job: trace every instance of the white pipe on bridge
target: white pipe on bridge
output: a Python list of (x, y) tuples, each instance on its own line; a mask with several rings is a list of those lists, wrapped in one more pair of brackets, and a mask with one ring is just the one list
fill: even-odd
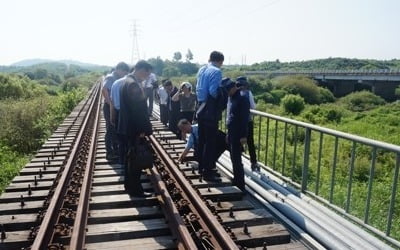
[[(391, 247), (336, 214), (332, 212), (328, 213), (328, 209), (314, 202), (310, 206), (311, 199), (300, 198), (296, 195), (290, 192), (286, 188), (274, 181), (267, 179), (266, 171), (263, 170), (260, 174), (253, 173), (250, 169), (248, 162), (243, 169), (245, 169), (247, 189), (252, 189), (261, 196), (270, 202), (272, 206), (289, 218), (294, 221), (297, 225), (310, 234), (325, 246), (332, 249), (392, 249)], [(232, 176), (232, 169), (229, 156), (226, 151), (219, 160), (221, 163), (220, 167), (222, 167), (228, 175)]]

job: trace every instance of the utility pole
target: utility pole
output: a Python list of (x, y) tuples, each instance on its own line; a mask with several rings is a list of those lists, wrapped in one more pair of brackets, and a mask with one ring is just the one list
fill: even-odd
[(136, 23), (136, 19), (135, 18), (132, 22), (131, 30), (130, 30), (132, 37), (132, 47), (131, 62), (132, 66), (136, 61), (140, 60), (139, 48), (138, 41), (138, 32)]

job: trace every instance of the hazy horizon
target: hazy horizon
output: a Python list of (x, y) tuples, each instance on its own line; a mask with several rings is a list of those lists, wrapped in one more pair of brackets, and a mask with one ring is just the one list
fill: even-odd
[[(44, 60), (44, 63), (49, 62), (58, 62), (69, 61), (86, 64), (91, 64), (101, 66), (106, 66), (113, 67), (116, 65), (108, 65), (92, 63), (78, 60), (74, 59), (58, 59), (38, 58), (27, 58), (12, 63), (7, 65), (1, 65), (0, 63), (0, 66), (16, 66), (13, 64), (17, 64), (21, 62), (33, 60), (37, 60), (39, 61)], [(306, 61), (321, 60), (333, 58), (351, 59), (362, 60), (372, 60), (383, 61), (400, 60), (400, 58), (385, 59), (365, 58), (356, 58), (336, 57), (329, 57), (327, 58), (318, 58), (305, 60), (289, 61), (281, 61), (280, 59), (280, 63), (290, 63)], [(268, 61), (253, 62), (255, 63), (270, 62), (277, 61), (275, 60), (270, 60)], [(226, 65), (243, 65), (238, 63), (234, 64), (229, 64), (223, 63)], [(248, 65), (253, 65), (251, 64), (245, 64)]]
[[(183, 60), (189, 48), (192, 52), (194, 57), (193, 61), (201, 64), (206, 62), (211, 51), (218, 50), (225, 54), (225, 64), (252, 64), (258, 62), (279, 60), (283, 62), (304, 61), (333, 57), (364, 59), (387, 60), (400, 58), (400, 35), (398, 31), (400, 1), (394, 0), (338, 0), (334, 1), (308, 0), (255, 0), (248, 2), (236, 0), (205, 1), (160, 0), (137, 2), (118, 0), (109, 3), (90, 0), (82, 1), (19, 0), (5, 2), (0, 20), (2, 35), (0, 42), (0, 65), (8, 65), (25, 59), (40, 58), (55, 60), (75, 60), (87, 63), (111, 66), (122, 60), (132, 64), (132, 50), (136, 51), (134, 59), (146, 59), (160, 56), (163, 60), (172, 59), (174, 52), (182, 52)], [(136, 22), (137, 43), (133, 47), (133, 26)]]

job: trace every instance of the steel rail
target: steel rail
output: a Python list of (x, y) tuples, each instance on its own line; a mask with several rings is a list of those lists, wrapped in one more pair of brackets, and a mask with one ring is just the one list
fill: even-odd
[(96, 100), (97, 104), (97, 110), (94, 121), (94, 127), (92, 132), (90, 146), (88, 155), (86, 163), (85, 172), (81, 188), (79, 199), (79, 203), (76, 212), (75, 220), (73, 225), (73, 229), (70, 241), (70, 249), (84, 249), (87, 222), (89, 205), (89, 199), (91, 190), (95, 156), (97, 143), (97, 139), (99, 127), (101, 109), (100, 108), (101, 103), (100, 100), (100, 91), (98, 91)]
[(215, 249), (239, 249), (236, 244), (208, 208), (197, 194), (196, 190), (186, 181), (184, 176), (178, 169), (174, 167), (176, 165), (174, 161), (168, 155), (157, 141), (154, 136), (150, 136), (150, 139), (157, 151), (170, 168), (169, 169), (176, 179), (178, 183), (188, 197), (190, 201), (205, 224), (206, 225), (202, 225), (204, 229), (211, 233), (215, 238), (211, 238), (213, 245)]
[[(63, 203), (63, 199), (66, 193), (67, 189), (67, 181), (69, 180), (73, 170), (75, 157), (79, 151), (80, 142), (84, 135), (84, 132), (87, 127), (89, 120), (90, 114), (93, 109), (94, 105), (94, 101), (92, 101), (82, 124), (78, 135), (74, 145), (67, 162), (66, 161), (65, 167), (59, 182), (54, 192), (53, 197), (51, 200), (36, 237), (31, 247), (32, 250), (39, 250), (46, 249), (53, 235), (53, 225), (57, 222), (58, 218), (57, 214), (58, 214), (61, 207)], [(100, 85), (98, 85), (94, 91), (100, 92)]]
[(170, 194), (169, 193), (165, 184), (163, 181), (159, 172), (154, 166), (150, 171), (152, 175), (151, 181), (152, 181), (159, 196), (161, 196), (162, 204), (166, 209), (166, 213), (168, 214), (168, 218), (172, 219), (167, 222), (172, 224), (170, 228), (173, 232), (173, 235), (178, 239), (177, 246), (178, 249), (195, 249), (197, 248), (196, 244), (193, 239), (177, 209)]

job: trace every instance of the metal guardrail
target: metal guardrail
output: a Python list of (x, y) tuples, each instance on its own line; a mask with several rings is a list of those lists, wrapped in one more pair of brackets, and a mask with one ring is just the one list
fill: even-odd
[[(256, 146), (258, 161), (264, 163), (268, 170), (296, 188), (300, 192), (308, 194), (332, 208), (347, 218), (395, 245), (400, 247), (400, 199), (396, 198), (399, 182), (400, 154), (400, 146), (382, 142), (282, 117), (252, 110), (254, 125), (254, 139)], [(383, 183), (390, 183), (392, 186), (384, 186)]]

